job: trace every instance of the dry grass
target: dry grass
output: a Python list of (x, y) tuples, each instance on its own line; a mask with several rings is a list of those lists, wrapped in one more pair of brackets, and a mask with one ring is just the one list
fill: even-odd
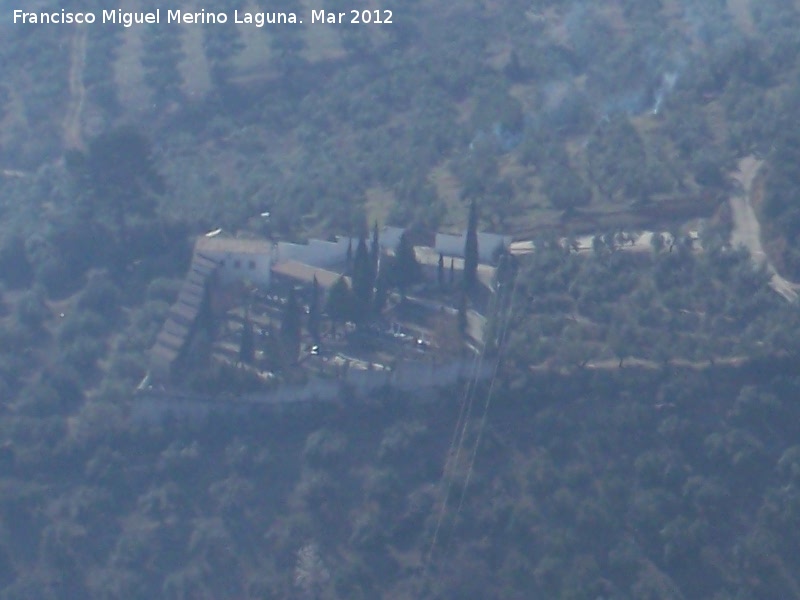
[(510, 86), (509, 93), (512, 97), (519, 101), (525, 114), (533, 113), (537, 109), (539, 104), (538, 93), (538, 87), (534, 84), (515, 84)]
[(614, 32), (619, 36), (626, 36), (629, 32), (629, 25), (622, 8), (619, 3), (614, 2), (612, 3), (607, 3), (603, 6), (598, 8), (598, 12), (604, 16)]
[[(141, 64), (142, 48), (142, 41), (141, 36), (144, 28), (138, 27), (124, 28), (122, 47), (119, 50), (115, 68), (114, 78), (117, 86), (120, 101), (124, 107), (134, 113), (139, 111), (143, 107), (149, 105), (151, 101), (150, 92), (144, 81), (144, 71)], [(122, 0), (120, 8), (125, 11), (139, 10), (139, 4), (134, 0)]]
[[(150, 103), (150, 92), (144, 81), (144, 71), (141, 65), (143, 27), (132, 27), (124, 29), (123, 42), (115, 68), (115, 78), (123, 105), (134, 113)], [(238, 25), (244, 48), (236, 60), (232, 79), (241, 84), (273, 78), (275, 74), (271, 68), (272, 56), (268, 24), (261, 28), (253, 26)], [(203, 49), (203, 27), (196, 25), (176, 26), (176, 35), (181, 35), (184, 57), (179, 66), (184, 80), (184, 90), (188, 97), (201, 97), (209, 91), (211, 85), (208, 66)], [(332, 61), (345, 56), (336, 27), (312, 27), (305, 23), (295, 26), (301, 29), (306, 45), (303, 55), (309, 62)], [(123, 0), (121, 8), (127, 11), (141, 10), (138, 0)], [(243, 10), (253, 12), (264, 9), (250, 1)], [(303, 14), (319, 6), (303, 0)], [(208, 9), (205, 5), (195, 4), (188, 8), (192, 10)], [(279, 25), (275, 27), (291, 27), (291, 25)]]
[(429, 178), (436, 190), (437, 195), (442, 201), (446, 208), (445, 222), (441, 225), (443, 230), (460, 230), (465, 227), (467, 219), (467, 208), (464, 202), (460, 200), (461, 191), (461, 187), (457, 178), (450, 169), (448, 163), (443, 163), (433, 168), (430, 173)]
[(201, 97), (211, 89), (207, 62), (203, 50), (203, 27), (180, 25), (184, 57), (179, 66), (184, 82), (184, 93), (189, 97)]
[(391, 207), (395, 204), (396, 200), (394, 193), (392, 191), (382, 187), (376, 186), (368, 189), (365, 193), (366, 198), (365, 209), (368, 224), (376, 221), (380, 224), (387, 223)]
[[(513, 182), (518, 202), (524, 206), (524, 215), (513, 224), (520, 227), (534, 227), (552, 217), (549, 203), (542, 193), (533, 167), (520, 164), (512, 155), (501, 157), (501, 173)], [(141, 28), (126, 29), (116, 75), (124, 105), (136, 112), (149, 103), (149, 89), (144, 85), (141, 64)], [(245, 48), (236, 61), (234, 79), (239, 85), (272, 79), (275, 75), (271, 65), (270, 37), (276, 29), (239, 26)], [(305, 39), (304, 58), (311, 62), (325, 62), (337, 69), (336, 62), (346, 57), (341, 41), (340, 29), (334, 26), (310, 25), (307, 16), (310, 10), (321, 8), (311, 0), (301, 0), (305, 23), (296, 26)], [(200, 97), (209, 90), (208, 67), (202, 47), (202, 27), (187, 26), (182, 32), (186, 59), (181, 64), (187, 96)], [(443, 228), (462, 229), (466, 221), (466, 206), (460, 198), (461, 184), (451, 170), (448, 160), (432, 167), (429, 177), (448, 213)], [(551, 7), (544, 11), (531, 10), (521, 17), (543, 23), (548, 38), (566, 46), (572, 45), (564, 13)], [(391, 190), (375, 187), (366, 191), (364, 201), (369, 220), (385, 223), (395, 199)], [(271, 160), (281, 171), (293, 168), (300, 143), (290, 134), (279, 140), (270, 140)], [(619, 36), (628, 35), (630, 26), (618, 1), (610, 0), (595, 8)], [(522, 105), (525, 112), (532, 115), (539, 107), (540, 84), (514, 84), (509, 91)], [(484, 61), (497, 70), (507, 65), (511, 49), (510, 42), (502, 36), (489, 43)], [(464, 11), (465, 5), (443, 5), (437, 0), (421, 0), (414, 12), (437, 21), (451, 13)], [(658, 138), (660, 123), (648, 114), (631, 119), (644, 138)], [(682, 10), (678, 0), (664, 0), (664, 15), (676, 28), (689, 29), (682, 21)], [(582, 164), (584, 137), (563, 140), (576, 165)], [(458, 103), (458, 123), (469, 123), (475, 108), (475, 99), (468, 98)], [(219, 175), (227, 180), (236, 175), (235, 164), (220, 156), (218, 167)], [(489, 12), (504, 9), (497, 0), (470, 0), (469, 5), (482, 4)], [(380, 28), (369, 28), (377, 52), (387, 34)], [(730, 8), (749, 13), (749, 0), (729, 0)], [(380, 0), (363, 0), (364, 8), (380, 9)], [(123, 0), (123, 9), (134, 10), (141, 0)], [(715, 128), (715, 136), (724, 139), (724, 119), (722, 125)], [(403, 128), (406, 115), (398, 114), (393, 119)], [(580, 90), (586, 77), (576, 77), (573, 83)], [(245, 10), (260, 10), (252, 0), (248, 0)], [(562, 90), (555, 90), (555, 96), (567, 93), (568, 85)], [(602, 210), (604, 201), (598, 201), (597, 209)]]
[(751, 35), (755, 33), (755, 26), (751, 12), (750, 0), (727, 0), (727, 7), (732, 16), (734, 21), (740, 29), (746, 35)]
[(68, 80), (69, 84), (70, 99), (64, 122), (64, 145), (69, 148), (83, 148), (82, 129), (82, 117), (86, 92), (83, 82), (83, 76), (86, 54), (86, 48), (88, 31), (85, 25), (75, 29), (71, 40), (70, 63)]
[(490, 67), (498, 71), (502, 70), (509, 64), (512, 48), (511, 42), (500, 39), (490, 41), (487, 45), (486, 56), (485, 61)]

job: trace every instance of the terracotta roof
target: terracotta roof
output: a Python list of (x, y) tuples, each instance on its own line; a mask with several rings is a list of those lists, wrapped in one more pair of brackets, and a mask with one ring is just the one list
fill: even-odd
[(187, 281), (181, 289), (177, 301), (186, 303), (200, 305), (204, 295), (204, 289), (202, 285), (196, 285)]
[(174, 320), (179, 323), (189, 326), (192, 324), (198, 313), (198, 309), (195, 307), (189, 306), (185, 304), (175, 304), (170, 310), (168, 314), (168, 319)]
[(192, 282), (185, 282), (180, 291), (177, 301), (186, 303), (199, 305), (202, 301), (204, 294), (204, 286), (196, 284)]
[(199, 252), (194, 252), (193, 259), (190, 268), (194, 271), (198, 272), (204, 275), (206, 275), (213, 271), (218, 265), (218, 261)]
[(167, 329), (163, 329), (157, 336), (156, 347), (161, 346), (179, 350), (182, 346), (184, 342), (184, 336), (175, 334)]
[[(151, 350), (151, 363), (169, 366), (174, 361), (185, 344), (192, 325), (196, 318), (203, 300), (205, 284), (218, 265), (218, 261), (201, 253), (198, 249), (214, 241), (224, 242), (226, 239), (210, 238), (198, 238), (190, 267), (176, 301), (172, 306)], [(205, 239), (205, 243), (200, 242)]]
[(156, 345), (151, 351), (151, 362), (160, 362), (169, 365), (177, 358), (178, 353), (177, 351), (162, 345)]

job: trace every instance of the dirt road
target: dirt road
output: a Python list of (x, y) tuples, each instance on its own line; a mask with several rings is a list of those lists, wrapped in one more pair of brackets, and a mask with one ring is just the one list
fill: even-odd
[(732, 212), (733, 228), (730, 242), (734, 246), (743, 245), (748, 249), (753, 260), (760, 265), (765, 265), (771, 275), (770, 285), (773, 289), (787, 300), (793, 302), (798, 300), (798, 285), (787, 280), (778, 274), (774, 267), (769, 261), (761, 242), (760, 231), (760, 226), (751, 202), (751, 196), (754, 179), (763, 162), (752, 156), (748, 156), (739, 161), (739, 170), (734, 174), (734, 178), (740, 185), (739, 189), (729, 199)]
[[(798, 292), (800, 284), (794, 283), (781, 276), (770, 262), (762, 244), (760, 226), (752, 205), (753, 182), (763, 162), (752, 155), (740, 160), (737, 172), (732, 175), (739, 184), (738, 189), (732, 194), (729, 200), (732, 213), (733, 225), (731, 243), (734, 247), (741, 245), (747, 248), (754, 262), (759, 265), (765, 265), (771, 275), (770, 286), (788, 301), (793, 302), (798, 301)], [(653, 232), (639, 232), (635, 238), (620, 246), (620, 250), (652, 251), (651, 243)], [(519, 241), (511, 244), (510, 253), (518, 255), (528, 254), (535, 251), (534, 241)], [(576, 239), (578, 251), (588, 252), (592, 250), (592, 236), (584, 236)], [(663, 232), (664, 239), (669, 244), (670, 234)], [(700, 249), (699, 243), (694, 243), (695, 251)], [(697, 234), (693, 231), (693, 238), (697, 241)]]
[(66, 148), (79, 148), (83, 147), (82, 130), (82, 115), (86, 91), (82, 81), (86, 55), (86, 47), (88, 30), (84, 27), (77, 26), (72, 39), (70, 57), (69, 85), (70, 101), (66, 113), (64, 123), (64, 144)]

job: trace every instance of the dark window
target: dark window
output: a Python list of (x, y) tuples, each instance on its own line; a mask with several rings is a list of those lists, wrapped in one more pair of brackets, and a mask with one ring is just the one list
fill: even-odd
[(234, 261), (234, 268), (236, 268), (237, 269), (241, 267), (241, 261), (237, 259), (237, 260)]
[(250, 270), (254, 270), (256, 265), (254, 260), (249, 260), (248, 262), (248, 266)]
[(221, 260), (220, 263), (220, 265), (221, 267), (225, 267), (225, 260)]

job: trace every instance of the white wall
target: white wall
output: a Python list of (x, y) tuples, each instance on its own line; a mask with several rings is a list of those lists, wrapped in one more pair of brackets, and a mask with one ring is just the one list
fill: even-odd
[(447, 256), (464, 257), (465, 241), (465, 237), (462, 235), (454, 235), (437, 233), (435, 239), (435, 249), (437, 253)]
[(405, 230), (406, 229), (398, 227), (384, 226), (379, 233), (379, 244), (381, 249), (395, 251), (399, 244), (400, 239)]
[(340, 378), (329, 378), (311, 377), (305, 384), (283, 385), (271, 390), (228, 399), (163, 390), (147, 390), (137, 393), (130, 407), (130, 419), (134, 422), (157, 422), (170, 415), (189, 420), (206, 418), (215, 411), (244, 414), (254, 409), (283, 404), (310, 402), (338, 401), (345, 393), (354, 392), (356, 396), (364, 396), (385, 386), (413, 393), (422, 389), (446, 386), (463, 379), (473, 377), (477, 380), (485, 380), (491, 377), (494, 366), (492, 362), (475, 363), (473, 357), (436, 365), (426, 361), (409, 361), (399, 363), (394, 370), (372, 371), (350, 369)]
[(479, 258), (480, 262), (486, 263), (490, 263), (494, 261), (496, 252), (500, 248), (507, 249), (510, 245), (512, 240), (511, 236), (504, 236), (499, 234), (487, 233), (479, 233), (478, 234)]
[[(493, 263), (495, 257), (495, 253), (499, 247), (508, 247), (512, 240), (511, 236), (505, 236), (498, 234), (478, 232), (478, 246), (479, 262), (488, 264)], [(464, 253), (466, 238), (466, 232), (460, 235), (444, 234), (439, 233), (436, 235), (435, 250), (439, 253), (448, 256), (464, 257)]]
[(218, 269), (219, 278), (223, 284), (238, 281), (248, 281), (263, 287), (269, 286), (271, 279), (271, 255), (248, 252), (226, 252), (218, 251), (212, 252), (204, 251), (204, 255), (219, 261), (220, 265)]
[[(352, 238), (345, 236), (337, 236), (334, 242), (316, 239), (310, 239), (308, 244), (300, 244), (285, 242), (278, 242), (274, 258), (275, 263), (290, 260), (295, 260), (315, 267), (326, 268), (343, 263), (346, 259), (348, 246), (352, 244), (352, 252), (354, 257), (359, 242), (359, 238)], [(390, 227), (384, 227), (379, 234), (379, 244), (382, 249), (395, 249), (404, 230), (400, 228)], [(371, 243), (371, 233), (370, 238), (366, 240), (368, 249)]]

